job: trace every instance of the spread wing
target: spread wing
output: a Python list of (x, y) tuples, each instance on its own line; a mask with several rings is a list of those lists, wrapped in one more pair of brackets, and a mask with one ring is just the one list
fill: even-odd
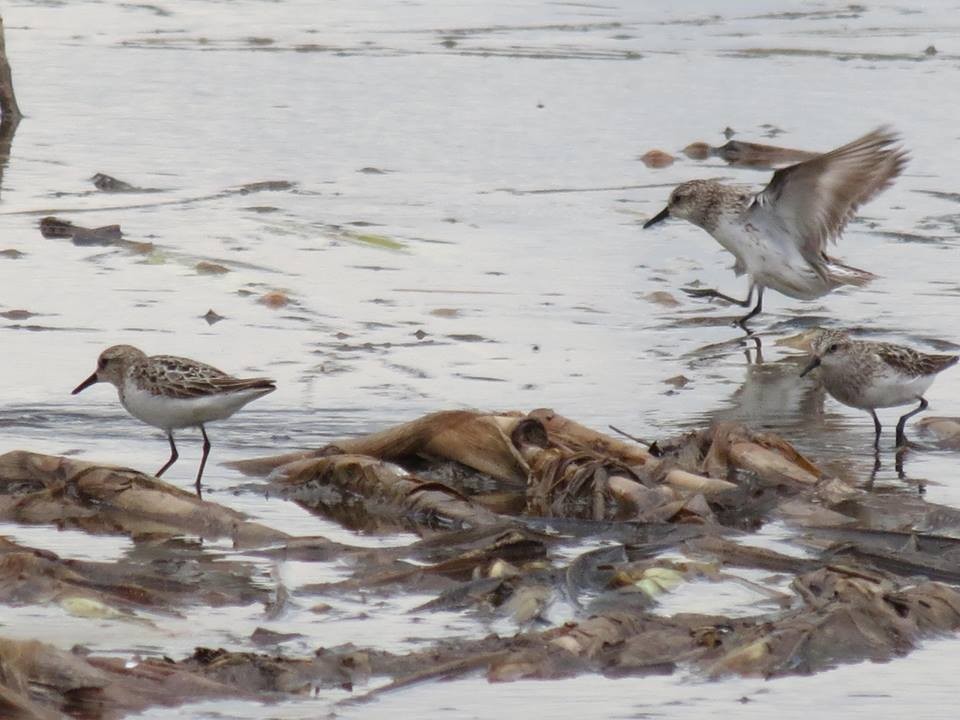
[(817, 157), (776, 171), (768, 185), (757, 196), (747, 212), (747, 218), (766, 226), (778, 227), (799, 242), (801, 253), (813, 264), (819, 263), (824, 256), (827, 242), (837, 240), (849, 220), (854, 217), (858, 208), (890, 185), (906, 165), (908, 153), (896, 144), (900, 137), (888, 127), (881, 127), (854, 141)]
[(188, 359), (174, 356), (151, 356), (148, 363), (141, 364), (135, 371), (143, 377), (154, 394), (178, 398), (198, 398), (226, 392), (254, 389), (275, 390), (274, 381), (266, 378), (236, 378), (214, 367)]

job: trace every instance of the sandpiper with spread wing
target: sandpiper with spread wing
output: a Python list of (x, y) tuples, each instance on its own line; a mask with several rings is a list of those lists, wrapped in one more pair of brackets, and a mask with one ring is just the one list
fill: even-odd
[(93, 374), (74, 389), (73, 395), (98, 382), (107, 382), (116, 386), (121, 404), (134, 417), (167, 433), (171, 451), (170, 459), (155, 473), (158, 478), (179, 458), (172, 430), (199, 426), (204, 440), (202, 457), (196, 479), (196, 494), (201, 495), (201, 479), (211, 446), (205, 428), (207, 423), (228, 418), (248, 403), (275, 390), (275, 381), (265, 378), (239, 379), (205, 364), (186, 358), (164, 355), (149, 356), (133, 346), (117, 345), (106, 349), (99, 356), (97, 367)]
[(836, 241), (858, 208), (886, 188), (901, 173), (907, 161), (907, 152), (897, 145), (898, 135), (883, 126), (842, 147), (775, 172), (769, 184), (757, 194), (742, 186), (728, 185), (715, 180), (692, 180), (675, 187), (665, 208), (643, 225), (645, 229), (670, 217), (685, 219), (710, 233), (736, 260), (734, 268), (737, 275), (747, 273), (751, 279), (747, 299), (740, 301), (711, 289), (684, 289), (695, 297), (717, 297), (748, 308), (755, 289), (758, 301), (751, 311), (736, 322), (743, 326), (762, 310), (763, 293), (767, 287), (793, 298), (808, 300), (818, 298), (843, 285), (864, 285), (874, 277), (871, 273), (845, 265), (827, 254), (827, 241)]

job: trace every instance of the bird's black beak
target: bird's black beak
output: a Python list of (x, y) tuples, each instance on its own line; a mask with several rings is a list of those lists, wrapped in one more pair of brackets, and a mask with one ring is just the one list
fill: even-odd
[(96, 370), (93, 374), (75, 388), (70, 394), (74, 395), (79, 393), (88, 387), (98, 382), (99, 382), (98, 376)]
[(665, 207), (665, 208), (652, 218), (645, 223), (644, 222), (643, 228), (646, 229), (670, 217), (669, 207)]
[(820, 366), (821, 362), (821, 358), (814, 356), (808, 364), (800, 374), (801, 378), (814, 369)]

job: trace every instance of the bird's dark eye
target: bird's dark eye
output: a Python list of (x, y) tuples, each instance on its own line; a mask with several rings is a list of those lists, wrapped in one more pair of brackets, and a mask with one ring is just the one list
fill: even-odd
[(678, 202), (685, 200), (687, 196), (686, 195), (681, 193), (682, 194), (675, 194), (673, 200), (675, 203)]
[(98, 358), (98, 369), (103, 369), (105, 368), (107, 363), (106, 359), (102, 358)]
[(838, 349), (839, 345), (838, 343), (833, 343), (827, 347), (826, 353), (830, 353), (834, 352)]

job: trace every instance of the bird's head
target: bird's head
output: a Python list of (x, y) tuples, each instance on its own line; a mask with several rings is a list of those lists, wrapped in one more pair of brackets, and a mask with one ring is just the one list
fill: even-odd
[(718, 204), (718, 199), (723, 197), (729, 188), (714, 180), (692, 180), (678, 185), (671, 193), (666, 207), (642, 226), (648, 228), (668, 218), (675, 218), (685, 220), (704, 228), (709, 224), (711, 215)]
[(843, 331), (828, 329), (823, 331), (812, 341), (812, 356), (810, 361), (801, 373), (801, 377), (816, 368), (822, 366), (830, 367), (842, 363), (850, 346), (850, 337)]
[(99, 356), (96, 370), (84, 381), (73, 390), (71, 394), (77, 394), (90, 386), (99, 382), (108, 382), (118, 387), (122, 386), (125, 373), (131, 364), (145, 357), (144, 353), (135, 347), (128, 345), (117, 345), (106, 349)]

